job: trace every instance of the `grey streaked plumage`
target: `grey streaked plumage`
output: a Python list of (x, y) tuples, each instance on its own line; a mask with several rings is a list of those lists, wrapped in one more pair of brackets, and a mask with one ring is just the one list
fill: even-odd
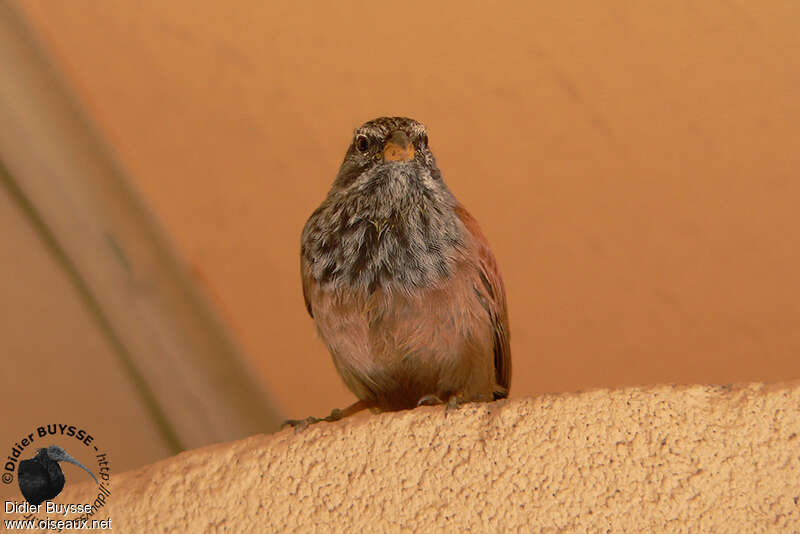
[[(368, 122), (356, 131), (356, 136), (365, 135), (370, 141), (370, 149), (363, 155), (351, 144), (340, 171), (328, 196), (307, 222), (302, 235), (302, 255), (310, 266), (313, 277), (327, 288), (353, 286), (368, 290), (382, 284), (397, 289), (407, 286), (420, 287), (437, 282), (452, 272), (452, 256), (454, 248), (463, 245), (463, 229), (453, 217), (457, 202), (443, 181), (432, 154), (427, 146), (425, 129), (421, 124), (402, 118), (387, 118)], [(384, 139), (396, 128), (407, 128), (423, 155), (422, 161), (385, 165), (375, 158), (381, 151)]]

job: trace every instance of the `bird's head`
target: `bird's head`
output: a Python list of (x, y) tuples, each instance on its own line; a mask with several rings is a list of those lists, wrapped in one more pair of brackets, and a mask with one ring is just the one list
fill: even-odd
[(356, 190), (361, 193), (374, 192), (375, 187), (409, 181), (416, 182), (408, 185), (425, 186), (429, 188), (437, 181), (441, 183), (441, 176), (432, 153), (428, 145), (428, 136), (426, 127), (417, 121), (409, 118), (399, 117), (382, 117), (367, 122), (355, 130), (352, 141), (348, 149), (334, 185), (339, 190)]

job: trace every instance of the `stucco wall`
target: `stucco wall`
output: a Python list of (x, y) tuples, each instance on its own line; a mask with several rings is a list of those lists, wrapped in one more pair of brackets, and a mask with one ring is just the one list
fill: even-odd
[[(495, 532), (800, 532), (800, 384), (604, 390), (565, 395), (549, 395), (484, 405), (469, 405), (445, 416), (444, 408), (425, 408), (392, 414), (360, 416), (333, 424), (320, 424), (297, 433), (291, 429), (191, 451), (129, 473), (115, 475), (108, 510), (116, 531), (127, 532), (310, 532), (314, 531)], [(63, 493), (60, 502), (79, 502), (87, 487), (76, 486)]]

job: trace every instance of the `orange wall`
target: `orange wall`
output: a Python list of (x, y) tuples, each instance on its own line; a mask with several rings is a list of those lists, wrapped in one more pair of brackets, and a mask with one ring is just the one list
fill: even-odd
[[(69, 444), (49, 441), (63, 436), (42, 438), (37, 432), (37, 428), (49, 425), (73, 425), (94, 436), (96, 445), (112, 454), (111, 469), (116, 474), (173, 454), (131, 381), (119, 364), (118, 356), (72, 283), (6, 187), (0, 177), (0, 302), (0, 375), (2, 382), (0, 389), (0, 449), (3, 467), (15, 444), (32, 432), (34, 437), (34, 445), (24, 448), (23, 460), (32, 457), (38, 448), (59, 443), (83, 462), (87, 458), (70, 437)], [(2, 483), (0, 487), (0, 500), (21, 500), (18, 486)], [(78, 468), (73, 466), (63, 469), (69, 480), (92, 480)]]
[(325, 196), (355, 126), (375, 116), (402, 113), (425, 122), (446, 181), (482, 224), (498, 257), (509, 293), (515, 373), (511, 396), (633, 383), (767, 381), (800, 377), (800, 229), (798, 172), (800, 168), (800, 37), (797, 6), (792, 2), (649, 4), (623, 2), (519, 3), (498, 8), (457, 3), (376, 3), (158, 2), (26, 1), (21, 4), (100, 129), (289, 416), (320, 414), (350, 401), (303, 307), (298, 270), (299, 233), (306, 218)]

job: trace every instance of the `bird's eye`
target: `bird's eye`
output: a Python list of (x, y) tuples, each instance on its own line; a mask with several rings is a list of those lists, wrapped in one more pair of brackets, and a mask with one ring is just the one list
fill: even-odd
[(367, 137), (362, 134), (358, 134), (355, 139), (355, 146), (358, 151), (362, 153), (367, 153), (369, 146), (369, 142)]

